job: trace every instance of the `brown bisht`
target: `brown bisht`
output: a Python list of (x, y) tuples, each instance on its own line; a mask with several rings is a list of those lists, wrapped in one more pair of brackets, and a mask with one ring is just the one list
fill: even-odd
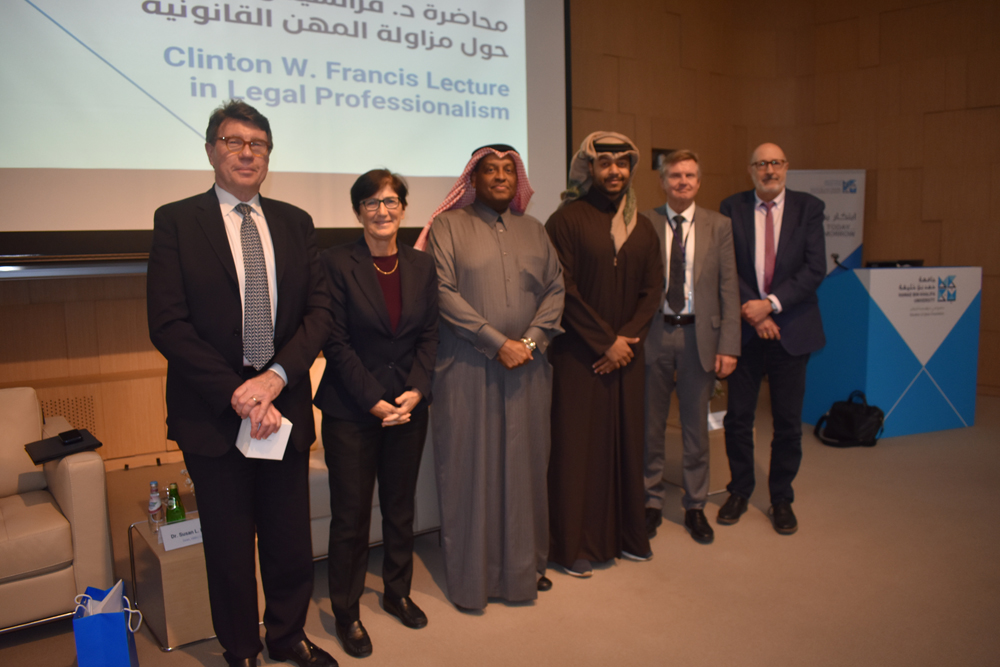
[[(551, 215), (545, 226), (562, 263), (566, 294), (562, 336), (553, 341), (549, 353), (554, 373), (551, 458), (549, 468), (550, 560), (568, 569), (578, 559), (600, 562), (621, 556), (623, 550), (642, 557), (650, 552), (644, 519), (645, 491), (643, 473), (644, 422), (644, 367), (643, 344), (651, 319), (661, 303), (664, 273), (658, 236), (647, 218), (637, 214), (624, 242), (613, 233), (613, 219), (622, 217), (622, 198), (613, 202), (598, 190), (590, 190)], [(592, 366), (620, 335), (642, 339), (633, 348), (635, 356), (628, 365), (604, 375), (595, 374)]]

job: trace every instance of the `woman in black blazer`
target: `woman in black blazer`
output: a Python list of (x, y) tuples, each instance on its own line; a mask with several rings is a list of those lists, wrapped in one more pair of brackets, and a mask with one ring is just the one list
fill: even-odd
[(413, 629), (425, 626), (428, 619), (411, 599), (414, 499), (418, 471), (428, 425), (428, 407), (438, 342), (438, 284), (432, 256), (405, 246), (397, 246), (396, 237), (406, 206), (407, 184), (388, 170), (372, 170), (359, 177), (351, 189), (352, 206), (364, 232), (358, 242), (328, 249), (322, 255), (333, 297), (334, 326), (323, 352), (328, 363), (313, 403), (323, 412), (322, 433), (329, 476), (332, 515), (328, 559), (330, 596), (338, 636), (346, 653), (359, 658), (370, 654), (373, 646), (359, 617), (359, 602), (365, 584), (373, 489), (378, 478), (384, 547), (383, 572), (383, 608)]

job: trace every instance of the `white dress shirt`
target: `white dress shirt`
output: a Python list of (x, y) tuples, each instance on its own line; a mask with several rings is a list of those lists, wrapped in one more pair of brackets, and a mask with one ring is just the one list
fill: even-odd
[(694, 223), (695, 205), (692, 201), (690, 206), (682, 212), (676, 212), (667, 204), (666, 208), (668, 219), (664, 236), (665, 242), (667, 287), (669, 288), (669, 270), (674, 231), (673, 226), (673, 220), (679, 213), (684, 219), (680, 231), (685, 257), (685, 275), (684, 280), (685, 294), (685, 305), (680, 313), (676, 313), (672, 310), (664, 299), (663, 310), (664, 314), (673, 315), (681, 315), (694, 314), (693, 285), (694, 276), (695, 236)]
[[(243, 216), (236, 208), (241, 202), (251, 206), (251, 216), (258, 230), (264, 256), (271, 307), (272, 328), (275, 322), (277, 302), (277, 290), (274, 249), (268, 226), (263, 214), (258, 194), (249, 201), (242, 202), (236, 197), (216, 184), (215, 191), (218, 198), (227, 236), (234, 261), (237, 274), (242, 312), (245, 308), (245, 271), (242, 251), (241, 230)], [(287, 376), (283, 368), (276, 363), (268, 368), (275, 371), (287, 385)], [(244, 357), (244, 366), (251, 366), (250, 362)]]
[[(770, 300), (776, 307), (775, 312), (780, 313), (782, 309), (781, 303), (775, 295), (764, 292), (765, 235), (766, 211), (764, 204), (755, 191), (755, 270), (761, 298)], [(783, 216), (785, 196), (785, 188), (772, 200), (775, 205), (771, 210), (774, 229), (774, 248), (776, 253), (778, 249)]]

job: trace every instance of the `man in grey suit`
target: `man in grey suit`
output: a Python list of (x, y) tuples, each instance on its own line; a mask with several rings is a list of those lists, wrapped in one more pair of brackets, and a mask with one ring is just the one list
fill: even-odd
[(665, 289), (661, 311), (654, 315), (645, 345), (646, 379), (645, 489), (647, 531), (652, 538), (661, 522), (665, 483), (663, 477), (666, 423), (670, 407), (671, 394), (676, 386), (682, 427), (685, 526), (696, 541), (708, 544), (715, 535), (704, 514), (709, 478), (708, 404), (717, 378), (724, 378), (734, 370), (741, 347), (739, 287), (730, 219), (694, 204), (701, 183), (701, 168), (695, 152), (677, 149), (663, 158), (660, 165), (661, 185), (667, 196), (666, 204), (642, 213), (653, 222), (665, 254)]

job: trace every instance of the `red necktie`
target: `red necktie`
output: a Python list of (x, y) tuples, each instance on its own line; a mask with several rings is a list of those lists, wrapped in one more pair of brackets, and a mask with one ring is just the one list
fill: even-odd
[(762, 205), (766, 208), (765, 225), (764, 258), (764, 269), (763, 288), (765, 293), (769, 295), (774, 272), (775, 262), (775, 245), (774, 222), (772, 214), (772, 210), (775, 205), (775, 202), (764, 202)]

